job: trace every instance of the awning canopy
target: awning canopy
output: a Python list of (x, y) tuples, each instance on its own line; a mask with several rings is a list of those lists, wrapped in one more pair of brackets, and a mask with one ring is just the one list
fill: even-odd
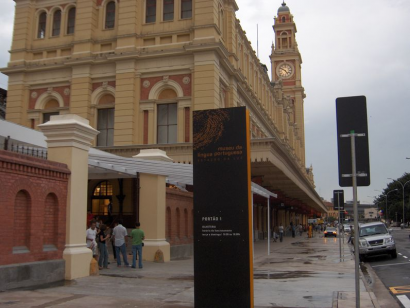
[[(167, 183), (175, 185), (182, 188), (187, 185), (193, 185), (193, 165), (131, 158), (114, 155), (94, 148), (90, 148), (88, 164), (88, 175), (89, 179), (103, 179), (132, 178), (137, 177), (137, 173), (144, 173), (165, 176)], [(2, 145), (7, 137), (10, 137), (10, 143), (14, 143), (23, 146), (37, 148), (46, 150), (47, 146), (46, 138), (43, 133), (8, 121), (0, 120), (0, 145)], [(277, 197), (277, 195), (267, 190), (256, 183), (252, 183), (252, 192), (266, 198)]]

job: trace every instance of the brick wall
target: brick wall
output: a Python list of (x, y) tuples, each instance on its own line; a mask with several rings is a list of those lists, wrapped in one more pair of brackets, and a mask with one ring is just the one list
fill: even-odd
[(0, 265), (4, 265), (40, 261), (61, 259), (65, 245), (67, 186), (70, 172), (66, 165), (15, 153), (6, 151), (0, 150), (0, 185), (1, 189), (0, 208), (0, 233), (2, 237), (0, 244)]
[(172, 245), (176, 245), (193, 244), (193, 194), (189, 192), (183, 192), (175, 189), (167, 188), (166, 193), (166, 237), (168, 242)]

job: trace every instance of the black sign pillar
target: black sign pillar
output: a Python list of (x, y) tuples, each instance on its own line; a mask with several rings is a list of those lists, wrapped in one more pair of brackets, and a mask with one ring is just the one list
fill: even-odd
[(250, 141), (249, 114), (245, 107), (232, 108), (200, 111), (194, 112), (193, 123), (194, 153), (194, 282), (195, 308), (214, 308), (223, 307), (248, 308), (253, 307), (253, 259), (251, 191), (250, 172)]

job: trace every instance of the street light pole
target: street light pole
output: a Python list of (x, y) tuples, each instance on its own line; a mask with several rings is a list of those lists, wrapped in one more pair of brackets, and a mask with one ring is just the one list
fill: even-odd
[(402, 220), (403, 226), (404, 228), (405, 222), (405, 187), (409, 182), (410, 184), (410, 180), (403, 184), (404, 183), (400, 183), (402, 182), (391, 178), (387, 178), (389, 179), (399, 183), (402, 187), (402, 191), (403, 205), (403, 216)]
[[(394, 191), (396, 191), (399, 189), (395, 189), (393, 190), (392, 190), (388, 192), (385, 194), (381, 194), (384, 198), (385, 196), (386, 205), (386, 209), (385, 222), (387, 225), (388, 214), (387, 207), (388, 205), (387, 200), (388, 194)], [(382, 191), (376, 190), (374, 191), (378, 191), (380, 192)]]

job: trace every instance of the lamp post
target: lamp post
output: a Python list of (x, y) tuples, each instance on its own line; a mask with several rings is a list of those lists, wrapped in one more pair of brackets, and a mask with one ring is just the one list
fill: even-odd
[(402, 187), (402, 191), (403, 205), (403, 218), (402, 220), (403, 226), (404, 228), (405, 220), (405, 187), (409, 182), (410, 184), (410, 180), (404, 183), (404, 184), (397, 180), (391, 178), (387, 178), (389, 179), (399, 183)]
[[(385, 223), (387, 223), (388, 215), (387, 207), (388, 205), (387, 198), (388, 200), (388, 194), (395, 191), (398, 191), (398, 189), (393, 189), (395, 190), (392, 190), (386, 193), (387, 194), (383, 194), (381, 195), (385, 197), (386, 205), (386, 210)], [(377, 189), (376, 191), (378, 191)]]

